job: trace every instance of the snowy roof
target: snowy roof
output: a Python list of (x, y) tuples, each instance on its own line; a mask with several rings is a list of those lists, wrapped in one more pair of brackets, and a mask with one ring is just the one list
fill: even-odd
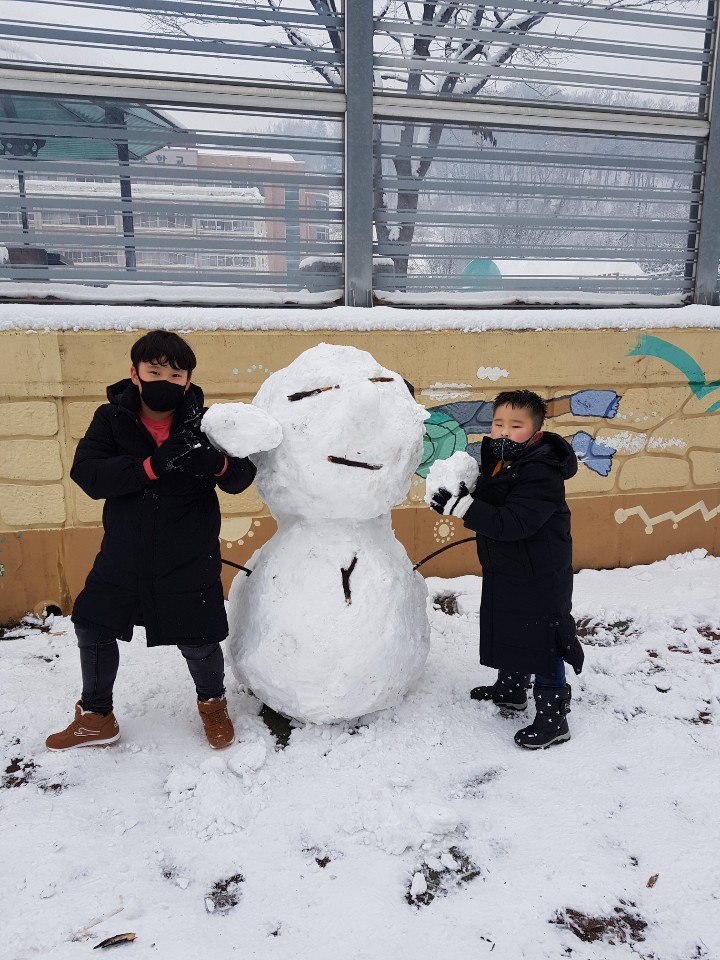
[[(220, 185), (201, 184), (151, 183), (135, 180), (132, 184), (133, 198), (143, 200), (191, 200), (196, 199), (254, 204), (262, 204), (265, 200), (257, 188), (233, 188)], [(26, 192), (28, 197), (65, 197), (76, 198), (80, 195), (120, 200), (118, 182), (114, 180), (111, 183), (26, 179)], [(0, 184), (0, 193), (17, 195), (18, 187), (16, 180), (1, 179)]]

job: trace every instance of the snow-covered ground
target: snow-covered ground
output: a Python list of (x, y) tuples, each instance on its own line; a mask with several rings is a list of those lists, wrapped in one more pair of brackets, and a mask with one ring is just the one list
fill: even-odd
[(638, 957), (666, 960), (720, 957), (720, 560), (698, 551), (647, 566), (578, 574), (574, 610), (586, 639), (586, 670), (575, 680), (570, 743), (538, 753), (521, 751), (512, 742), (512, 732), (529, 719), (468, 700), (468, 689), (492, 674), (476, 664), (480, 578), (430, 579), (432, 648), (423, 679), (400, 706), (351, 725), (296, 727), (283, 749), (261, 717), (259, 703), (230, 679), (228, 696), (239, 739), (228, 751), (213, 755), (204, 742), (183, 659), (172, 649), (146, 649), (140, 634), (123, 650), (115, 706), (124, 739), (114, 748), (51, 755), (43, 746), (45, 736), (68, 720), (78, 688), (75, 643), (69, 619), (56, 619), (7, 633), (1, 642), (0, 742), (2, 746), (2, 958), (82, 958), (105, 937), (132, 931), (138, 939), (115, 948), (119, 957), (179, 960), (240, 957), (286, 960), (344, 960), (441, 957), (546, 960)]

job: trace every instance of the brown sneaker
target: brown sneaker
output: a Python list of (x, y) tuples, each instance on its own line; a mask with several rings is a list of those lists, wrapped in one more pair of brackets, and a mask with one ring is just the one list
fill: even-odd
[(208, 742), (213, 749), (220, 749), (230, 746), (234, 741), (235, 737), (233, 725), (227, 711), (227, 702), (225, 697), (198, 702), (198, 707)]
[(120, 738), (119, 726), (112, 712), (106, 716), (83, 710), (79, 700), (75, 706), (75, 718), (65, 730), (50, 735), (46, 741), (46, 746), (49, 750), (60, 751), (89, 746), (104, 746), (117, 742)]

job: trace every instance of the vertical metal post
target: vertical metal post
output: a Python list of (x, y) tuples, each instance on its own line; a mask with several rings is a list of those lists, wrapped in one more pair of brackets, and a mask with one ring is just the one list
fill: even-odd
[(712, 34), (709, 103), (708, 117), (710, 124), (710, 130), (705, 149), (705, 167), (697, 245), (697, 256), (695, 280), (694, 302), (701, 304), (718, 304), (718, 269), (720, 261), (720, 86), (718, 50), (719, 42), (718, 32), (720, 20), (715, 0), (709, 0), (708, 16), (712, 17), (711, 26)]
[(105, 106), (105, 112), (106, 122), (111, 125), (118, 126), (124, 129), (124, 137), (114, 140), (118, 156), (121, 209), (123, 227), (125, 262), (126, 272), (136, 272), (136, 255), (132, 198), (132, 189), (130, 169), (129, 138), (124, 110), (114, 106)]
[(373, 0), (344, 0), (345, 85), (346, 103), (344, 149), (345, 192), (344, 243), (345, 303), (351, 306), (372, 306), (372, 242), (373, 206)]

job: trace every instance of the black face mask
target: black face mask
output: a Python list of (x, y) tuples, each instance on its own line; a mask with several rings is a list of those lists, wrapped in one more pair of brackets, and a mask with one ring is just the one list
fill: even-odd
[(149, 409), (155, 412), (173, 411), (179, 406), (184, 396), (186, 388), (182, 385), (164, 380), (145, 381), (139, 378), (142, 387), (141, 394), (142, 399)]
[(525, 448), (532, 438), (532, 437), (523, 442), (514, 441), (508, 438), (491, 438), (491, 445), (493, 453), (498, 460), (508, 461), (515, 457)]

